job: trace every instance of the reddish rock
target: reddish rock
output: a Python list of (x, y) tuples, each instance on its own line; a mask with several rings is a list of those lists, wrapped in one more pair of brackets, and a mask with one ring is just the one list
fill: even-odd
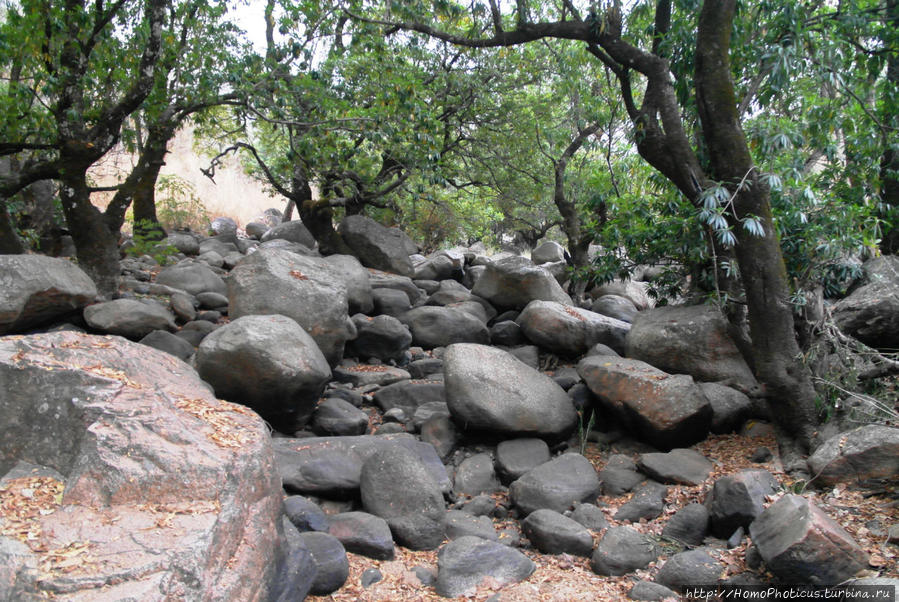
[(899, 429), (878, 425), (867, 425), (845, 433), (841, 433), (829, 439), (815, 451), (808, 461), (812, 474), (816, 476), (816, 481), (823, 485), (833, 485), (840, 482), (855, 482), (868, 479), (885, 478), (895, 478), (899, 473)]
[[(266, 427), (260, 418), (244, 407), (217, 400), (188, 365), (167, 354), (120, 338), (61, 333), (0, 339), (0, 382), (5, 393), (0, 404), (4, 419), (0, 465), (3, 472), (20, 461), (56, 469), (65, 482), (45, 476), (37, 485), (50, 492), (44, 512), (35, 513), (29, 524), (38, 537), (27, 542), (38, 563), (19, 571), (12, 580), (0, 583), (0, 599), (15, 599), (24, 592), (53, 595), (65, 599), (116, 600), (211, 599), (266, 600), (284, 557), (284, 538), (280, 520), (282, 495)], [(6, 496), (14, 495), (17, 480), (6, 480)], [(7, 549), (0, 545), (0, 564), (6, 564)], [(30, 485), (32, 502), (38, 488)]]
[(593, 356), (582, 360), (578, 365), (578, 372), (593, 393), (635, 431), (656, 447), (667, 449), (688, 446), (705, 438), (710, 428), (712, 413), (709, 401), (699, 386), (688, 375), (671, 375), (638, 360), (606, 356)]
[(820, 509), (805, 498), (797, 495), (786, 495), (766, 509), (750, 526), (751, 538), (770, 571), (786, 583), (821, 585), (834, 585), (852, 577), (860, 570), (866, 568), (868, 563), (867, 555), (844, 529)]

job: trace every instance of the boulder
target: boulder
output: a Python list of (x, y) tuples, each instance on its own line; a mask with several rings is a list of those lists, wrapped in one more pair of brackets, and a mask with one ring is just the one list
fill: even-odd
[(328, 398), (319, 403), (312, 416), (311, 425), (314, 433), (324, 436), (346, 436), (363, 435), (368, 431), (369, 423), (369, 415), (346, 400), (335, 398)]
[(545, 241), (531, 251), (531, 261), (536, 265), (548, 263), (565, 261), (565, 249), (558, 243), (554, 241)]
[(360, 478), (360, 492), (363, 506), (367, 512), (386, 519), (397, 543), (411, 549), (420, 550), (436, 549), (445, 537), (445, 507), (441, 487), (415, 453), (401, 446), (389, 446), (372, 454), (362, 466)]
[(834, 585), (852, 577), (869, 564), (867, 555), (845, 530), (819, 508), (804, 497), (790, 494), (784, 496), (765, 510), (750, 526), (751, 539), (764, 561), (769, 571), (786, 583), (818, 585)]
[(711, 432), (718, 434), (728, 433), (737, 431), (751, 416), (753, 412), (753, 404), (751, 399), (743, 393), (733, 388), (716, 383), (698, 383), (709, 400), (712, 410)]
[(186, 260), (165, 268), (157, 274), (156, 283), (185, 291), (187, 293), (193, 295), (209, 291), (227, 295), (227, 287), (223, 279), (204, 263), (190, 260)]
[(342, 279), (346, 286), (349, 311), (350, 315), (358, 313), (368, 314), (372, 312), (374, 304), (368, 270), (364, 268), (357, 258), (350, 255), (335, 254), (324, 257), (325, 261), (338, 276)]
[(476, 516), (468, 512), (457, 510), (448, 510), (445, 521), (447, 538), (452, 540), (467, 536), (476, 536), (487, 540), (498, 541), (498, 536), (492, 522), (489, 517), (484, 515)]
[(528, 515), (522, 522), (522, 530), (531, 542), (537, 549), (546, 554), (571, 554), (581, 556), (589, 556), (593, 549), (593, 539), (588, 529), (576, 521), (550, 509), (539, 509)]
[(895, 479), (899, 473), (899, 430), (893, 427), (871, 424), (833, 436), (822, 444), (808, 459), (809, 468), (820, 484), (829, 486), (842, 482), (856, 482), (871, 479)]
[(744, 470), (735, 474), (722, 477), (716, 480), (705, 500), (705, 505), (708, 509), (712, 533), (719, 538), (728, 538), (740, 527), (747, 528), (764, 511), (767, 497), (775, 493), (778, 483), (771, 473), (765, 470)]
[(885, 255), (868, 260), (863, 266), (865, 276), (860, 285), (846, 297), (835, 304), (833, 310), (834, 321), (842, 331), (875, 348), (894, 349), (899, 338), (899, 256), (891, 255)]
[(591, 558), (591, 568), (598, 575), (614, 576), (623, 575), (644, 568), (657, 558), (659, 551), (650, 536), (639, 532), (628, 526), (620, 526), (608, 529), (598, 544)]
[(446, 346), (456, 343), (476, 343), (487, 344), (489, 340), (489, 332), (484, 322), (467, 312), (453, 307), (424, 306), (411, 309), (401, 316), (400, 320), (410, 328), (413, 344), (428, 349)]
[(596, 531), (600, 531), (609, 527), (609, 524), (602, 510), (597, 506), (591, 503), (582, 503), (576, 505), (574, 509), (568, 517), (590, 530)]
[(416, 264), (415, 267), (414, 278), (417, 280), (432, 280), (439, 281), (451, 278), (455, 271), (461, 273), (461, 266), (457, 266), (456, 262), (451, 258), (445, 254), (433, 254), (432, 256)]
[(656, 582), (680, 592), (685, 586), (698, 585), (712, 585), (717, 583), (720, 574), (724, 571), (724, 566), (710, 556), (707, 550), (695, 549), (673, 554), (660, 568), (656, 576)]
[(528, 304), (516, 320), (526, 337), (535, 344), (556, 354), (566, 356), (581, 356), (595, 344), (602, 343), (620, 352), (624, 351), (624, 345), (630, 326), (625, 322), (583, 309), (560, 303), (536, 300)]
[(409, 379), (410, 375), (406, 371), (396, 367), (382, 364), (358, 364), (346, 360), (334, 369), (333, 374), (335, 381), (343, 383), (347, 383), (355, 387), (363, 387), (375, 385), (383, 386)]
[(381, 288), (372, 290), (373, 308), (372, 313), (375, 315), (386, 315), (398, 318), (402, 316), (412, 308), (408, 295), (404, 291), (395, 289), (385, 288)]
[(0, 255), (0, 335), (19, 332), (68, 316), (93, 301), (97, 294), (96, 286), (83, 270), (67, 260), (37, 255)]
[(594, 300), (606, 295), (615, 295), (626, 298), (632, 302), (637, 309), (641, 311), (652, 308), (655, 304), (653, 299), (649, 296), (647, 283), (630, 280), (616, 280), (616, 281), (605, 283), (589, 291), (590, 297)]
[(757, 390), (758, 384), (751, 370), (728, 333), (728, 321), (717, 308), (706, 305), (689, 306), (667, 306), (641, 312), (635, 317), (626, 341), (626, 355), (631, 358), (641, 360), (665, 372), (692, 375), (697, 381), (716, 382), (736, 388), (744, 393)]
[(186, 255), (199, 255), (199, 242), (196, 236), (190, 233), (184, 232), (173, 232), (167, 236), (167, 238), (162, 241), (162, 245), (169, 246)]
[(232, 271), (228, 282), (229, 312), (232, 319), (255, 314), (279, 314), (292, 318), (313, 338), (330, 365), (334, 366), (342, 356), (345, 342), (349, 338), (347, 290), (343, 280), (336, 275), (325, 259), (303, 256), (277, 249), (261, 249), (244, 258)]
[(156, 330), (174, 331), (176, 327), (174, 316), (169, 310), (158, 303), (150, 300), (144, 302), (133, 299), (116, 299), (116, 300), (90, 305), (84, 309), (84, 318), (89, 327), (104, 334), (119, 335), (134, 340), (139, 340)]
[(210, 232), (216, 235), (229, 234), (233, 235), (236, 234), (238, 227), (235, 221), (229, 217), (221, 216), (213, 219), (209, 227)]
[(283, 562), (279, 563), (281, 570), (277, 573), (268, 599), (278, 602), (285, 602), (304, 599), (312, 588), (317, 574), (317, 568), (308, 547), (303, 541), (298, 530), (293, 525), (285, 515), (281, 521), (285, 535), (287, 551)]
[(354, 255), (367, 267), (394, 273), (404, 276), (411, 277), (415, 275), (415, 270), (409, 257), (409, 251), (406, 240), (399, 230), (385, 227), (372, 219), (361, 215), (350, 215), (343, 219), (338, 227), (338, 231), (347, 245), (352, 250)]
[(423, 290), (418, 288), (409, 277), (377, 270), (369, 269), (369, 281), (372, 288), (373, 294), (380, 290), (386, 289), (400, 291), (406, 293), (409, 303), (415, 305), (424, 300), (425, 294)]
[(613, 518), (617, 521), (638, 522), (642, 519), (651, 520), (659, 517), (663, 513), (665, 500), (668, 492), (668, 487), (654, 481), (647, 481), (634, 489), (631, 499), (619, 508)]
[(506, 309), (511, 308), (522, 309), (534, 300), (552, 301), (565, 305), (572, 305), (571, 300), (550, 272), (533, 264), (529, 259), (513, 256), (487, 264), (485, 271), (478, 279), (472, 290), (472, 293), (487, 300), (496, 307)]
[(447, 404), (456, 423), (465, 430), (486, 431), (512, 436), (534, 436), (557, 440), (565, 439), (573, 430), (577, 421), (577, 414), (569, 397), (551, 378), (525, 365), (507, 353), (495, 348), (472, 344), (456, 344), (449, 347), (444, 356), (444, 368)]
[(492, 582), (500, 586), (518, 582), (524, 580), (536, 570), (536, 565), (522, 553), (502, 544), (472, 536), (466, 536), (454, 540), (442, 547), (438, 554), (438, 574), (435, 586), (438, 594), (445, 597), (456, 597), (472, 594), (485, 578), (490, 578)]
[(407, 416), (413, 416), (417, 408), (425, 403), (446, 401), (444, 383), (431, 381), (420, 382), (405, 380), (384, 387), (375, 392), (373, 397), (376, 404), (385, 412), (394, 408), (401, 408)]
[(312, 234), (300, 220), (292, 220), (275, 225), (267, 230), (261, 237), (261, 242), (266, 242), (270, 240), (280, 239), (301, 244), (311, 249), (315, 247), (316, 241)]
[(309, 499), (299, 495), (292, 495), (284, 498), (284, 513), (287, 519), (294, 525), (297, 530), (302, 532), (311, 531), (328, 531), (330, 523), (330, 519), (318, 505)]
[(691, 503), (678, 510), (666, 523), (662, 533), (663, 537), (677, 541), (687, 545), (696, 546), (701, 545), (708, 532), (709, 524), (709, 512), (705, 505), (695, 503)]
[(370, 435), (355, 436), (306, 438), (299, 439), (283, 438), (273, 439), (273, 445), (277, 468), (285, 489), (303, 494), (341, 499), (358, 497), (362, 466), (376, 451), (395, 446), (402, 446), (412, 451), (427, 468), (443, 492), (450, 492), (452, 485), (445, 468), (431, 445), (418, 441), (410, 433), (380, 436)]
[(215, 390), (217, 396), (250, 406), (277, 430), (286, 433), (291, 433), (303, 427), (307, 423), (326, 384), (331, 378), (331, 372), (327, 362), (313, 339), (293, 319), (280, 315), (255, 315), (238, 318), (205, 337), (197, 350), (196, 363), (198, 372)]
[(327, 532), (336, 537), (343, 545), (347, 551), (378, 560), (392, 560), (395, 555), (395, 547), (388, 524), (384, 519), (365, 512), (352, 511), (333, 515), (330, 520)]
[(712, 414), (711, 407), (702, 389), (698, 387), (689, 375), (670, 375), (641, 361), (607, 356), (594, 356), (583, 359), (578, 365), (578, 372), (590, 389), (608, 409), (612, 411), (628, 426), (658, 448), (686, 447), (705, 438), (709, 430)]
[(357, 333), (356, 338), (349, 342), (345, 354), (363, 359), (374, 358), (385, 361), (402, 359), (412, 342), (412, 336), (407, 327), (396, 318), (386, 315), (380, 315), (373, 318), (359, 313), (351, 317)]
[(479, 453), (463, 460), (458, 467), (454, 476), (454, 493), (472, 496), (483, 494), (492, 494), (500, 488), (500, 484), (495, 473), (493, 459), (487, 453)]
[(349, 563), (345, 549), (339, 540), (331, 534), (320, 532), (306, 532), (300, 534), (300, 539), (310, 553), (316, 569), (315, 576), (309, 594), (322, 596), (332, 593), (344, 585), (349, 575)]
[(638, 310), (631, 300), (618, 295), (603, 295), (595, 300), (591, 307), (591, 311), (617, 319), (624, 322), (631, 323), (638, 312)]
[(507, 484), (519, 478), (533, 468), (550, 461), (551, 457), (549, 448), (546, 442), (537, 438), (508, 439), (499, 443), (496, 449), (496, 470), (503, 483)]
[(713, 468), (713, 464), (700, 453), (691, 449), (678, 448), (666, 453), (650, 453), (642, 454), (638, 464), (641, 471), (652, 479), (662, 483), (693, 485), (699, 485), (708, 477)]
[[(269, 433), (263, 421), (244, 407), (217, 400), (189, 366), (166, 353), (116, 337), (101, 337), (69, 332), (0, 339), (0, 411), (4, 417), (0, 432), (0, 475), (21, 461), (54, 469), (61, 478), (30, 477), (5, 481), (4, 503), (32, 507), (35, 518), (21, 517), (23, 530), (41, 534), (18, 548), (31, 559), (0, 585), (0, 600), (62, 596), (84, 600), (268, 599), (286, 553), (281, 513), (283, 492), (274, 468)], [(0, 545), (0, 566), (16, 565), (7, 547)]]
[(599, 483), (596, 472), (590, 461), (580, 454), (570, 453), (564, 454), (529, 471), (510, 485), (510, 498), (514, 505), (525, 515), (537, 510), (545, 508), (562, 513), (580, 502), (594, 502), (599, 492)]
[(168, 353), (186, 362), (194, 353), (195, 349), (189, 342), (165, 330), (154, 330), (139, 341), (140, 343)]

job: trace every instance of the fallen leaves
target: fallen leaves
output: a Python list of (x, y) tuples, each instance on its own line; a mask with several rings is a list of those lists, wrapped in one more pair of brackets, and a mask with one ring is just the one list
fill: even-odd
[(22, 477), (8, 480), (0, 489), (0, 515), (3, 519), (0, 523), (0, 535), (16, 539), (26, 544), (35, 552), (42, 551), (41, 536), (42, 532), (40, 519), (56, 511), (61, 505), (64, 483), (52, 477)]
[(292, 270), (288, 272), (290, 276), (298, 280), (309, 280), (309, 277), (305, 275), (301, 272), (298, 270)]
[(206, 433), (207, 438), (220, 447), (239, 449), (243, 447), (253, 439), (252, 434), (245, 425), (241, 424), (234, 419), (234, 414), (256, 415), (246, 407), (216, 399), (217, 405), (213, 405), (210, 401), (199, 398), (189, 398), (179, 396), (175, 401), (175, 406), (181, 410), (205, 422), (212, 427), (212, 431)]

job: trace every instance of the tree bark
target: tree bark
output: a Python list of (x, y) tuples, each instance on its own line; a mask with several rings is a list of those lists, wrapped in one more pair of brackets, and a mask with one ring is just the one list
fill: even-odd
[[(734, 196), (728, 215), (737, 239), (735, 251), (746, 296), (754, 362), (757, 378), (763, 386), (774, 416), (780, 427), (795, 438), (807, 450), (816, 424), (815, 393), (808, 368), (803, 364), (795, 333), (786, 270), (770, 206), (769, 191), (755, 168), (740, 122), (729, 61), (730, 40), (736, 0), (708, 0), (703, 4), (698, 29), (695, 67), (697, 102), (703, 137), (708, 148), (713, 175), (726, 183)], [(755, 236), (745, 229), (740, 220), (753, 215), (764, 226), (764, 236)]]
[(26, 252), (26, 247), (18, 235), (10, 214), (5, 200), (0, 200), (0, 254), (22, 254)]
[(64, 169), (60, 179), (60, 198), (67, 225), (76, 247), (76, 256), (80, 267), (94, 280), (100, 296), (109, 299), (115, 298), (118, 294), (118, 279), (120, 270), (117, 238), (108, 227), (104, 215), (90, 203), (90, 192), (86, 179), (87, 167), (75, 167)]

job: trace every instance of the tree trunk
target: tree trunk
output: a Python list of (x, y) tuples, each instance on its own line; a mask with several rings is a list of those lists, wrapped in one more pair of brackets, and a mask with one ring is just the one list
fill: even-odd
[(166, 235), (165, 231), (159, 222), (156, 211), (155, 198), (155, 187), (163, 161), (151, 162), (135, 187), (132, 205), (133, 215), (133, 225), (134, 233), (140, 235), (146, 240), (162, 240)]
[(312, 191), (305, 170), (302, 166), (296, 166), (293, 173), (292, 184), (293, 201), (297, 208), (300, 219), (318, 243), (321, 253), (326, 255), (338, 253), (343, 254), (352, 254), (333, 226), (333, 213), (332, 209), (327, 201), (315, 201), (312, 197)]
[(94, 281), (101, 297), (112, 299), (118, 295), (118, 280), (120, 271), (118, 243), (117, 238), (108, 227), (103, 214), (90, 203), (90, 194), (86, 179), (86, 169), (65, 169), (60, 180), (60, 198), (67, 224), (75, 245), (79, 265)]
[[(714, 176), (725, 182), (735, 196), (728, 216), (738, 241), (735, 251), (746, 296), (756, 376), (764, 388), (774, 417), (781, 428), (794, 437), (806, 450), (810, 447), (812, 435), (816, 424), (815, 393), (808, 368), (803, 364), (795, 333), (786, 270), (770, 207), (769, 192), (754, 166), (739, 119), (728, 55), (736, 0), (709, 0), (703, 3), (698, 30), (695, 68), (697, 101), (703, 137), (708, 149)], [(740, 220), (752, 215), (761, 222), (765, 232), (763, 236), (753, 235), (744, 228)]]
[(5, 200), (0, 200), (0, 254), (21, 254), (25, 253), (27, 249), (17, 233), (10, 214)]

